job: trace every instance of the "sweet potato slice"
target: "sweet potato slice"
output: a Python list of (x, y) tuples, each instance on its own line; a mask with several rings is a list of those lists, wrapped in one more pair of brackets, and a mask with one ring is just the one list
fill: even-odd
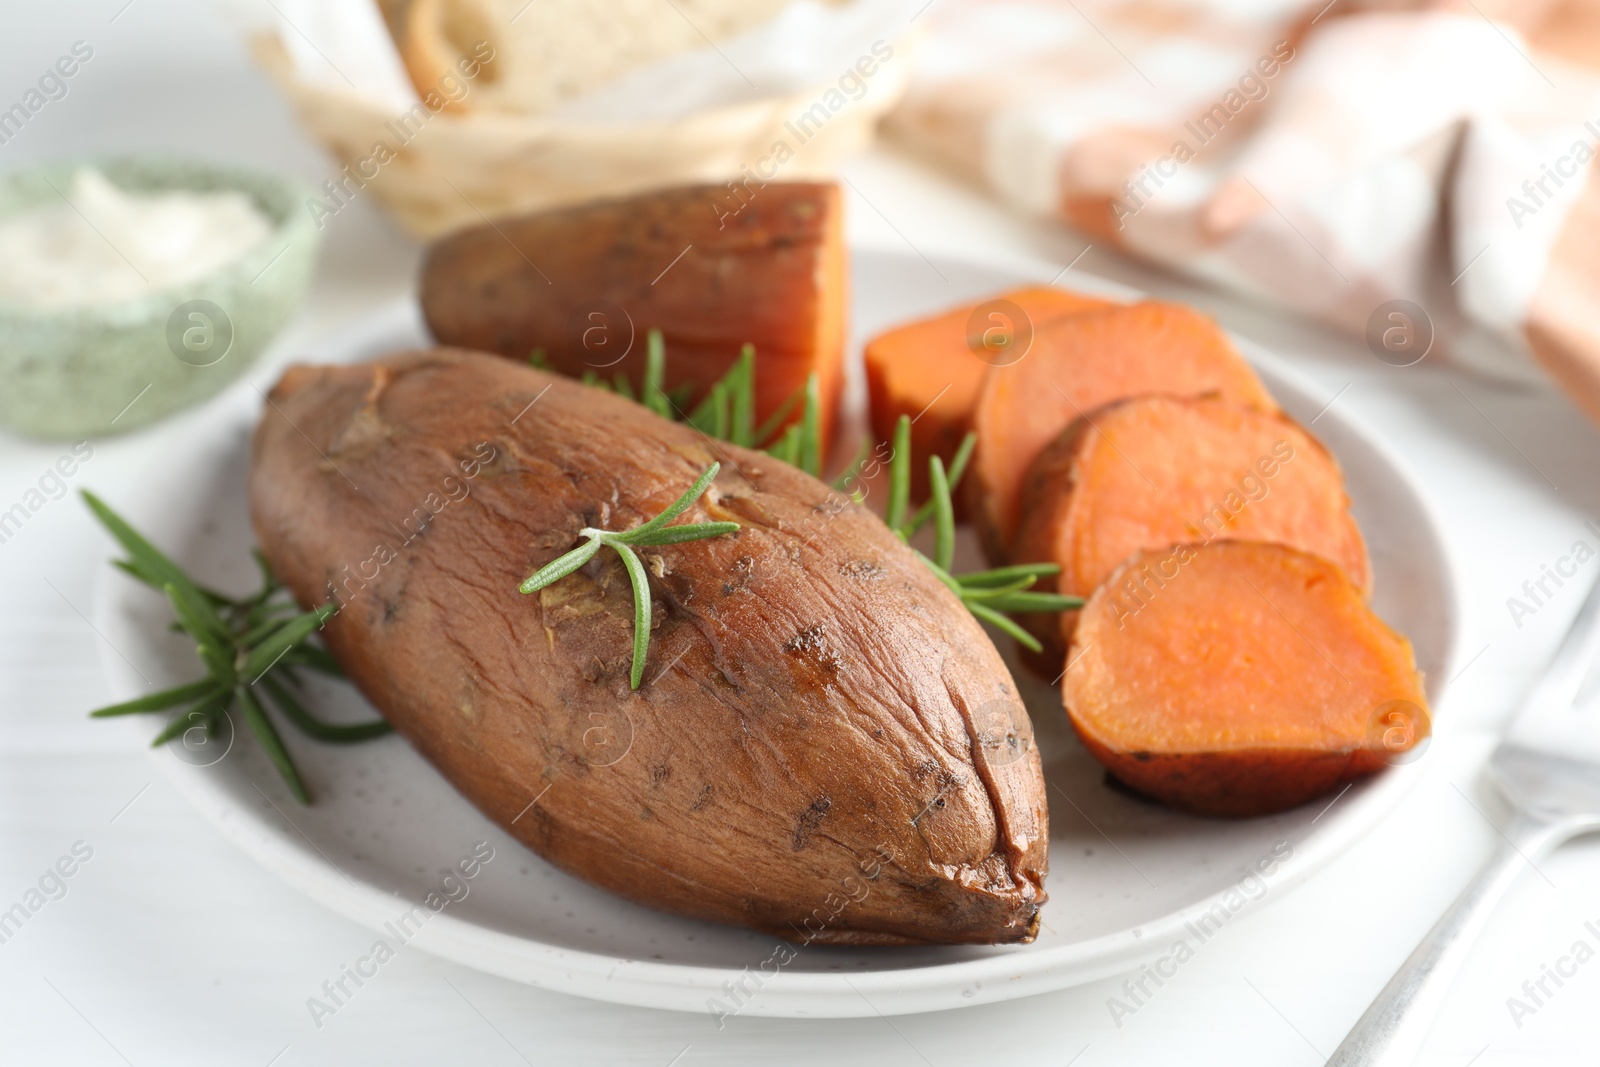
[[(912, 450), (918, 461), (912, 465), (912, 497), (925, 500), (928, 490), (926, 456), (939, 455), (948, 465), (971, 426), (971, 415), (992, 359), (982, 355), (994, 347), (992, 338), (969, 336), (974, 327), (1004, 329), (1008, 343), (1019, 333), (1027, 335), (1055, 319), (1113, 305), (1106, 300), (1049, 286), (1029, 286), (1006, 292), (985, 301), (964, 304), (934, 316), (895, 327), (873, 338), (865, 345), (864, 356), (873, 441), (892, 441), (896, 423), (901, 415), (912, 417)], [(1007, 309), (995, 308), (996, 317), (984, 316), (975, 324), (973, 318), (983, 304), (1007, 301), (1025, 316), (1025, 323), (1010, 322)]]
[[(1364, 541), (1351, 514), (1339, 467), (1329, 451), (1283, 414), (1248, 409), (1216, 397), (1184, 398), (1155, 395), (1116, 402), (1077, 419), (1032, 462), (1022, 488), (1022, 522), (1013, 551), (1015, 562), (1054, 562), (1063, 569), (1053, 581), (1055, 592), (1086, 597), (1135, 551), (1226, 539), (1277, 542), (1337, 562), (1358, 588), (1370, 592), (1370, 573)], [(1027, 617), (1022, 621), (1045, 644), (1054, 678), (1077, 612)]]
[(426, 254), (419, 299), (429, 328), (440, 343), (525, 359), (537, 348), (550, 368), (571, 376), (626, 374), (637, 388), (641, 381), (648, 329), (661, 329), (667, 350), (665, 388), (691, 387), (691, 404), (732, 366), (745, 342), (757, 350), (756, 420), (766, 420), (815, 372), (818, 376), (823, 443), (831, 440), (842, 383), (848, 282), (838, 186), (832, 183), (774, 183), (753, 190), (741, 208), (726, 186), (687, 186), (483, 224), (439, 240)]
[(1077, 735), (1117, 780), (1176, 807), (1213, 815), (1250, 816), (1285, 810), (1404, 757), (1431, 730), (1426, 698), (1409, 642), (1381, 622), (1337, 564), (1287, 547), (1246, 540), (1139, 553), (1114, 572), (1082, 609), (1062, 683), (1063, 700)]
[(987, 554), (998, 563), (1008, 559), (1020, 520), (1020, 489), (1026, 470), (1042, 449), (1075, 419), (1111, 401), (1154, 392), (1190, 396), (1214, 392), (1239, 403), (1272, 411), (1276, 403), (1215, 322), (1188, 308), (1152, 301), (1061, 318), (1038, 331), (1027, 358), (987, 370), (972, 422), (980, 440), (966, 484), (970, 511)]

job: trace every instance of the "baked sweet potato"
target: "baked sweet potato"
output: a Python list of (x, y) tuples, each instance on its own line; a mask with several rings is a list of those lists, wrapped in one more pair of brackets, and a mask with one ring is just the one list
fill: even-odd
[[(921, 501), (928, 496), (927, 456), (938, 455), (948, 466), (971, 427), (971, 417), (987, 370), (994, 362), (1015, 359), (1003, 345), (1030, 344), (1034, 332), (1052, 320), (1111, 305), (1103, 299), (1049, 286), (1027, 286), (891, 329), (866, 342), (864, 357), (873, 441), (892, 442), (896, 423), (902, 415), (912, 418), (912, 451), (919, 461), (912, 465), (911, 499)], [(999, 340), (985, 333), (997, 330), (1004, 332)]]
[[(1285, 415), (1245, 408), (1216, 397), (1192, 398), (1150, 396), (1111, 403), (1077, 420), (1033, 460), (1023, 484), (1020, 527), (1012, 555), (1017, 563), (1050, 562), (1062, 567), (1057, 577), (1041, 579), (1037, 589), (1087, 598), (1117, 566), (1138, 550), (1227, 539), (1275, 542), (1316, 554), (1339, 564), (1357, 587), (1369, 593), (1371, 580), (1364, 541), (1352, 515), (1338, 463), (1320, 443)], [(1060, 671), (1065, 638), (1070, 637), (1078, 612), (1018, 617), (1043, 643), (1051, 679)]]
[[(290, 368), (274, 389), (255, 436), (249, 487), (254, 526), (269, 563), (303, 603), (341, 602), (323, 636), (346, 673), (386, 718), (474, 804), (529, 847), (565, 870), (641, 903), (789, 938), (856, 944), (1021, 942), (1033, 937), (1046, 865), (1047, 817), (1042, 774), (1026, 713), (1000, 656), (968, 612), (878, 518), (794, 468), (760, 453), (721, 445), (613, 395), (486, 354), (436, 349), (357, 366)], [(645, 550), (654, 623), (642, 687), (631, 690), (633, 604), (629, 581), (612, 551), (532, 596), (518, 594), (520, 581), (575, 546), (584, 527), (626, 530), (662, 511), (716, 460), (722, 473), (681, 521), (736, 521), (737, 533)]]
[(1337, 564), (1284, 546), (1246, 541), (1219, 541), (1137, 554), (1116, 570), (1089, 600), (1080, 614), (1062, 683), (1063, 702), (1080, 739), (1117, 780), (1176, 807), (1212, 815), (1253, 816), (1291, 808), (1400, 759), (1429, 734), (1431, 719), (1410, 643), (1383, 623)]
[(1087, 312), (1052, 322), (1036, 332), (1031, 352), (1016, 363), (989, 368), (974, 412), (973, 425), (980, 439), (965, 483), (970, 513), (987, 555), (997, 563), (1007, 561), (1021, 517), (1019, 506), (1022, 479), (1035, 456), (1073, 421), (1111, 401), (1151, 393), (1192, 396), (1215, 392), (1228, 399), (1265, 410), (1276, 410), (1276, 403), (1215, 322), (1186, 307), (1147, 300), (1138, 304)]
[(745, 342), (754, 345), (760, 363), (755, 385), (757, 421), (771, 417), (814, 373), (818, 376), (823, 446), (831, 441), (842, 384), (848, 287), (840, 192), (834, 183), (775, 182), (749, 191), (743, 202), (722, 185), (687, 186), (497, 221), (444, 237), (428, 250), (420, 283), (420, 301), (428, 326), (439, 343), (501, 354), (522, 361), (538, 348), (550, 368), (575, 377), (591, 370), (608, 379), (619, 373), (641, 385), (647, 330), (661, 329), (666, 346), (666, 390), (688, 387), (692, 404), (732, 366)]

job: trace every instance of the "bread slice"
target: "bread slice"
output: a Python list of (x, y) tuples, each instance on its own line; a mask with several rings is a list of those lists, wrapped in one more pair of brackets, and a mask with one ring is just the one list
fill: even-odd
[[(648, 64), (731, 37), (775, 18), (789, 0), (377, 0), (411, 80), (420, 95), (435, 92), (449, 99), (446, 108), (456, 112), (538, 114)], [(449, 77), (462, 82), (459, 64), (463, 59), (480, 61), (464, 95), (443, 81)]]

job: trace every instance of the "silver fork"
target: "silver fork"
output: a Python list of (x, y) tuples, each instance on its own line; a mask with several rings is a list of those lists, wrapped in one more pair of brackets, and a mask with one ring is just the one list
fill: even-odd
[(1399, 1067), (1412, 1063), (1450, 986), (1494, 906), (1521, 873), (1570, 837), (1600, 829), (1600, 761), (1565, 754), (1580, 740), (1595, 746), (1596, 731), (1576, 714), (1574, 701), (1600, 646), (1600, 584), (1596, 582), (1548, 668), (1490, 757), (1490, 777), (1517, 811), (1495, 853), (1390, 980), (1327, 1063), (1327, 1067)]

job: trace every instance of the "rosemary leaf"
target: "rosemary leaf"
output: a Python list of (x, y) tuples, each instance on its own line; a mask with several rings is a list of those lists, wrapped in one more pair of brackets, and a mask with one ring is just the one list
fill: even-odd
[(800, 460), (802, 427), (797, 424), (790, 424), (785, 431), (773, 453), (792, 466), (798, 466)]
[(721, 440), (728, 438), (730, 423), (729, 401), (725, 384), (719, 383), (712, 390), (711, 397), (714, 401), (711, 437)]
[(1020, 592), (1029, 588), (1037, 582), (1037, 578), (1033, 576), (1026, 576), (1004, 585), (984, 587), (974, 587), (966, 585), (960, 579), (956, 579), (961, 590), (960, 594), (963, 600), (971, 601), (975, 600), (986, 601)]
[(934, 455), (929, 458), (930, 481), (932, 498), (935, 505), (935, 561), (947, 574), (953, 562), (955, 530), (953, 510), (944, 464), (940, 456)]
[(1042, 651), (1042, 647), (1036, 638), (1011, 619), (997, 611), (993, 610), (981, 603), (968, 602), (967, 606), (970, 612), (981, 620), (988, 622), (1007, 633), (1029, 650), (1037, 653)]
[(242, 685), (236, 687), (234, 691), (247, 724), (297, 800), (303, 805), (310, 803), (310, 797), (284, 744), (249, 686)]
[(803, 395), (799, 390), (789, 396), (756, 430), (752, 439), (752, 447), (761, 447), (771, 445), (773, 438), (803, 400)]
[(382, 719), (364, 723), (347, 725), (327, 723), (313, 716), (270, 672), (261, 679), (261, 683), (276, 706), (292, 724), (309, 737), (328, 743), (341, 744), (357, 743), (392, 733), (392, 726)]
[(1081, 608), (1085, 602), (1083, 598), (1079, 597), (1045, 593), (1015, 592), (997, 598), (981, 600), (985, 605), (997, 611), (1009, 612), (1054, 613)]
[(199, 608), (209, 624), (222, 631), (226, 629), (215, 610), (215, 604), (180, 568), (136, 531), (91, 492), (85, 490), (82, 495), (88, 505), (102, 523), (129, 555), (131, 564), (137, 569), (137, 577), (158, 588), (171, 585), (181, 590), (189, 601)]
[(250, 650), (239, 673), (247, 681), (254, 682), (291, 648), (322, 627), (337, 610), (334, 605), (328, 604), (296, 617), (265, 640)]
[(956, 579), (931, 559), (917, 550), (916, 554), (944, 585), (959, 596), (962, 594), (962, 590)]
[[(969, 432), (965, 437), (952, 460), (948, 474), (949, 491), (952, 498), (969, 462), (977, 441), (977, 434)], [(914, 536), (934, 515), (936, 501), (930, 498), (919, 509), (911, 521), (907, 536)]]
[(728, 390), (729, 384), (727, 377), (714, 383), (703, 399), (688, 414), (685, 421), (704, 434), (717, 440), (726, 440), (728, 436), (729, 412)]
[(215, 717), (222, 714), (231, 695), (225, 690), (215, 692), (196, 702), (172, 719), (167, 725), (151, 742), (151, 748), (158, 748), (186, 734), (192, 729), (204, 729), (208, 738), (211, 734)]
[(252, 646), (267, 638), (285, 625), (290, 621), (290, 617), (275, 614), (259, 622), (239, 637), (239, 643)]
[(814, 477), (821, 477), (821, 446), (819, 380), (814, 372), (808, 376), (804, 387), (805, 396), (800, 435), (799, 456), (801, 469)]
[(599, 538), (593, 538), (541, 568), (522, 582), (519, 589), (522, 594), (530, 594), (557, 581), (582, 567), (597, 554), (602, 543)]
[(842, 492), (849, 488), (852, 482), (858, 478), (872, 449), (869, 440), (863, 440), (850, 464), (830, 483), (834, 490)]
[(207, 670), (225, 688), (233, 683), (234, 664), (231, 645), (224, 630), (220, 635), (195, 608), (197, 598), (192, 592), (186, 595), (170, 582), (163, 589), (183, 628), (196, 643), (196, 650)]
[(648, 577), (642, 562), (627, 544), (613, 542), (612, 546), (621, 557), (631, 582), (634, 600), (634, 642), (630, 681), (631, 689), (636, 690), (640, 687), (648, 651), (652, 611), (651, 597), (648, 582)]
[(344, 678), (345, 674), (329, 652), (325, 649), (314, 645), (303, 644), (287, 652), (280, 660), (280, 669), (291, 667), (305, 667), (331, 677)]
[(609, 541), (624, 543), (633, 543), (639, 538), (650, 534), (666, 525), (685, 511), (706, 491), (720, 470), (720, 463), (714, 462), (674, 503), (654, 518), (631, 530), (606, 535)]
[(675, 544), (734, 533), (741, 527), (735, 522), (709, 522), (707, 523), (677, 525), (659, 530), (644, 536), (629, 538), (622, 543), (639, 547)]
[(205, 697), (217, 691), (217, 685), (209, 679), (179, 686), (133, 700), (100, 708), (90, 713), (91, 717), (103, 718), (123, 715), (161, 711)]
[(971, 572), (961, 575), (958, 580), (962, 586), (969, 588), (984, 588), (1006, 584), (1021, 577), (1049, 577), (1060, 573), (1060, 565), (1052, 563), (1033, 563), (1003, 567), (985, 571)]
[[(150, 575), (142, 571), (132, 560), (111, 560), (112, 565), (144, 584), (158, 591), (162, 590), (162, 583)], [(235, 602), (226, 596), (207, 587), (195, 583), (190, 582), (202, 596), (216, 607), (233, 606)]]
[(753, 345), (746, 343), (743, 347), (738, 361), (729, 373), (731, 401), (731, 423), (729, 437), (731, 443), (743, 447), (754, 447), (756, 440), (754, 424), (754, 391), (755, 351)]
[(641, 402), (650, 410), (656, 414), (670, 419), (672, 414), (670, 405), (663, 390), (664, 370), (664, 340), (660, 329), (651, 329), (647, 335), (647, 346), (645, 368), (640, 396)]
[(896, 423), (890, 465), (889, 493), (885, 521), (889, 528), (906, 540), (909, 536), (905, 526), (905, 516), (910, 496), (910, 443), (911, 419), (903, 414)]

